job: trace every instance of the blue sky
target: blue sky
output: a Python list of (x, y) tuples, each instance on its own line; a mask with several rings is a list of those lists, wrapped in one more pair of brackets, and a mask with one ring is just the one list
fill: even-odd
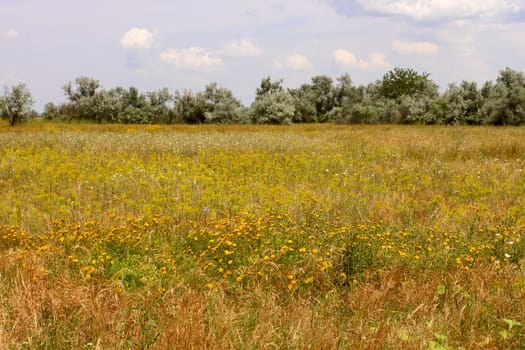
[(216, 1), (120, 0), (92, 1), (64, 0), (0, 0), (0, 87), (25, 81), (34, 97), (39, 111), (46, 102), (60, 103), (66, 100), (61, 87), (82, 74), (98, 79), (104, 88), (137, 86), (143, 92), (166, 87), (172, 92), (186, 88), (201, 92), (207, 83), (214, 82), (231, 89), (245, 104), (250, 104), (262, 77), (282, 78), (286, 87), (297, 87), (319, 73), (335, 78), (348, 72), (356, 84), (365, 84), (380, 79), (385, 72), (395, 67), (408, 67), (427, 72), (444, 90), (448, 83), (472, 80), (479, 82), (496, 79), (499, 71), (507, 66), (525, 72), (525, 0), (298, 0), (274, 1), (230, 0)]

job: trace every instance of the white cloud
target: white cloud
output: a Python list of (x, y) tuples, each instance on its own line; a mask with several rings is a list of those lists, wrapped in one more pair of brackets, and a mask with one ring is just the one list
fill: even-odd
[(20, 35), (16, 30), (11, 29), (4, 31), (0, 31), (0, 38), (9, 39), (17, 39), (21, 36)]
[(249, 39), (243, 39), (241, 40), (231, 41), (225, 45), (223, 51), (222, 51), (224, 55), (232, 57), (246, 57), (257, 56), (262, 53), (262, 49), (258, 47)]
[(348, 51), (343, 49), (336, 49), (333, 54), (333, 57), (336, 62), (340, 64), (350, 66), (354, 66), (358, 64), (358, 62), (357, 58), (354, 53)]
[(435, 55), (438, 51), (438, 46), (434, 43), (426, 41), (414, 42), (405, 42), (396, 40), (392, 42), (392, 49), (393, 51), (403, 55)]
[(386, 59), (383, 54), (379, 53), (372, 53), (369, 55), (367, 60), (360, 59), (353, 53), (344, 49), (336, 49), (333, 53), (332, 58), (333, 56), (334, 61), (343, 66), (354, 68), (365, 71), (373, 71), (377, 70), (388, 69), (392, 67), (392, 66)]
[(125, 33), (121, 38), (120, 41), (122, 47), (128, 49), (147, 49), (151, 47), (154, 42), (153, 33), (146, 29), (142, 28), (132, 28)]
[(494, 17), (516, 13), (522, 9), (523, 0), (471, 0), (467, 1), (449, 0), (368, 0), (358, 0), (363, 9), (367, 11), (390, 15), (398, 15), (405, 16), (418, 21), (429, 20), (448, 20), (477, 17)]
[(309, 59), (305, 56), (300, 54), (292, 54), (294, 55), (290, 55), (285, 58), (284, 62), (278, 62), (277, 65), (278, 67), (291, 69), (292, 70), (309, 70), (313, 68), (313, 66)]
[(313, 66), (309, 59), (306, 56), (298, 54), (294, 54), (296, 55), (291, 55), (287, 57), (286, 58), (285, 64), (288, 68), (296, 70), (307, 70), (312, 69)]
[(392, 67), (392, 64), (386, 60), (386, 59), (382, 53), (371, 53), (367, 62), (368, 64), (368, 69), (371, 70), (375, 70), (388, 69)]
[(181, 69), (198, 70), (204, 70), (215, 69), (221, 66), (222, 62), (222, 59), (218, 57), (212, 57), (209, 52), (206, 52), (205, 49), (198, 47), (192, 47), (187, 49), (172, 49), (162, 52), (160, 58), (162, 62), (172, 64)]

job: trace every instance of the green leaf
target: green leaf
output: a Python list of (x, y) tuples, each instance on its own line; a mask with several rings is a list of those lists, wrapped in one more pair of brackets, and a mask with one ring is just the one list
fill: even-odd
[(429, 350), (433, 350), (438, 349), (436, 348), (440, 345), (435, 341), (430, 341), (429, 344), (428, 348)]
[(441, 296), (445, 294), (446, 290), (446, 286), (443, 284), (439, 284), (436, 289), (436, 295)]
[(435, 333), (434, 335), (436, 338), (440, 343), (444, 343), (447, 339), (447, 336), (439, 333)]
[(509, 332), (506, 330), (501, 330), (499, 333), (503, 339), (508, 339), (509, 337)]
[(510, 319), (505, 318), (501, 319), (508, 325), (510, 331), (514, 326), (521, 326), (522, 324), (518, 321), (517, 321)]

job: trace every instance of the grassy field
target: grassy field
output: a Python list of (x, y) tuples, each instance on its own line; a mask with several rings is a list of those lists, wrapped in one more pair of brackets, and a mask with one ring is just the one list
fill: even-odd
[(34, 124), (13, 128), (0, 125), (0, 349), (495, 349), (525, 349), (525, 128), (312, 125), (279, 127), (259, 126), (129, 126)]

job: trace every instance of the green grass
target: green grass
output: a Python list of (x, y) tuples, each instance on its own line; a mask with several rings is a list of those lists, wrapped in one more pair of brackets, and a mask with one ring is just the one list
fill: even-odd
[(251, 348), (430, 348), (519, 348), (525, 346), (525, 240), (525, 136), (524, 128), (312, 125), (278, 127), (266, 126), (134, 126), (34, 123), (14, 128), (0, 127), (0, 346), (8, 349)]

